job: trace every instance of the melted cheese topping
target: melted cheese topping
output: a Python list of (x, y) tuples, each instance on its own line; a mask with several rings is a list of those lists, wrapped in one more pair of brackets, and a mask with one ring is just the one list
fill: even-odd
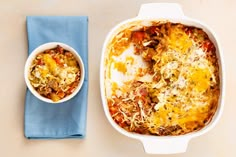
[(176, 27), (174, 27), (173, 29), (172, 27), (170, 34), (167, 38), (167, 43), (169, 48), (173, 50), (175, 50), (181, 53), (186, 53), (188, 50), (192, 45), (193, 44), (191, 40), (189, 40), (189, 38), (187, 34), (180, 28)]
[[(217, 107), (219, 92), (219, 70), (214, 49), (210, 49), (210, 53), (203, 49), (201, 43), (209, 40), (206, 34), (200, 29), (179, 24), (163, 23), (165, 24), (154, 24), (156, 27), (144, 27), (139, 30), (125, 29), (118, 34), (112, 41), (108, 47), (106, 61), (107, 65), (105, 79), (106, 94), (111, 114), (115, 122), (126, 130), (143, 134), (166, 135), (174, 135), (185, 134), (202, 128), (210, 121)], [(186, 33), (186, 29), (196, 33), (194, 34)], [(197, 38), (196, 31), (202, 38)]]

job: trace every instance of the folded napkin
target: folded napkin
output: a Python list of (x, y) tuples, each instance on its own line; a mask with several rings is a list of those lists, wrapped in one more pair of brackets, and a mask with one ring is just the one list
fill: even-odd
[(85, 69), (85, 76), (83, 85), (79, 93), (72, 99), (67, 102), (63, 103), (55, 104), (50, 104), (43, 102), (38, 99), (27, 89), (26, 93), (25, 106), (25, 118), (24, 116), (25, 137), (31, 139), (50, 139), (73, 138), (82, 138), (85, 136), (86, 128), (87, 106), (88, 82), (88, 60), (87, 56), (88, 46), (88, 16), (27, 16), (28, 50), (29, 55), (36, 47), (42, 44), (49, 42), (62, 42), (69, 45), (75, 49), (80, 55), (84, 63)]

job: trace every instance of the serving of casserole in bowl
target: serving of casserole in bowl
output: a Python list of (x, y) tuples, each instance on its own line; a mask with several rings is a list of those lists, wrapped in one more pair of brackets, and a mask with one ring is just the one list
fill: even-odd
[(217, 38), (215, 34), (209, 27), (202, 23), (184, 16), (180, 6), (172, 3), (152, 3), (142, 5), (138, 16), (132, 19), (127, 20), (119, 24), (110, 31), (104, 43), (101, 60), (100, 75), (100, 79), (101, 95), (104, 109), (106, 116), (113, 127), (121, 133), (129, 137), (141, 140), (147, 153), (156, 154), (156, 153), (167, 154), (185, 152), (190, 139), (207, 132), (217, 123), (222, 112), (223, 107), (224, 85), (224, 66), (222, 58), (222, 52)]
[(27, 86), (33, 95), (45, 102), (50, 103), (61, 103), (69, 100), (75, 96), (79, 91), (82, 86), (84, 79), (84, 66), (81, 58), (75, 49), (66, 44), (59, 42), (49, 42), (38, 47), (31, 53), (26, 62), (25, 67), (24, 75)]

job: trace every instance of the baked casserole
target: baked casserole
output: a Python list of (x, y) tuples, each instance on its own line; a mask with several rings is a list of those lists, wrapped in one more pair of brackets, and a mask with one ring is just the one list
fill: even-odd
[(47, 49), (37, 54), (35, 58), (33, 59), (29, 69), (28, 80), (29, 78), (30, 83), (37, 93), (44, 97), (53, 101), (54, 102), (58, 102), (72, 94), (78, 86), (81, 80), (81, 68), (74, 54), (70, 51), (66, 49), (59, 45), (53, 48)]
[(142, 134), (162, 136), (170, 136), (181, 135), (200, 130), (210, 122), (217, 109), (220, 89), (219, 67), (216, 53), (216, 49), (213, 43), (205, 32), (200, 28), (179, 23), (163, 22), (151, 22), (144, 26), (137, 21), (125, 26), (124, 26), (112, 36), (107, 45), (105, 56), (105, 93), (109, 111), (113, 120), (121, 127), (127, 131)]

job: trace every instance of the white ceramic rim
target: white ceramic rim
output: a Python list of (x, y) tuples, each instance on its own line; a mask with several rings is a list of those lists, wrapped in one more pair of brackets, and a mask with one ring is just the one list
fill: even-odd
[[(28, 88), (33, 95), (42, 101), (46, 102), (47, 103), (54, 103), (52, 104), (62, 103), (67, 101), (73, 98), (80, 90), (83, 84), (84, 80), (85, 72), (84, 68), (84, 64), (78, 52), (70, 46), (64, 43), (58, 42), (49, 42), (44, 44), (43, 44), (34, 49), (30, 55), (29, 55), (25, 64), (24, 71), (24, 76), (25, 82)], [(29, 72), (29, 67), (30, 67), (33, 60), (37, 54), (42, 52), (48, 49), (54, 48), (58, 45), (69, 51), (74, 55), (78, 62), (80, 67), (81, 74), (80, 81), (77, 87), (73, 93), (66, 97), (56, 102), (54, 102), (50, 99), (44, 97), (39, 94), (33, 87), (30, 82), (28, 78)]]
[[(134, 18), (129, 19), (122, 22), (113, 27), (106, 37), (105, 40), (102, 51), (100, 66), (100, 89), (103, 106), (105, 114), (107, 118), (110, 123), (116, 130), (122, 134), (132, 138), (140, 140), (143, 144), (146, 152), (152, 154), (166, 154), (181, 153), (186, 151), (189, 140), (193, 138), (201, 135), (206, 133), (212, 129), (216, 124), (219, 120), (221, 116), (223, 111), (225, 92), (225, 68), (222, 49), (218, 38), (216, 34), (210, 27), (203, 23), (197, 20), (184, 16), (183, 12), (181, 8), (178, 4), (174, 3), (149, 3), (142, 5), (138, 16)], [(220, 70), (220, 76), (221, 86), (220, 84), (221, 91), (219, 101), (218, 108), (213, 118), (210, 123), (201, 130), (183, 135), (177, 136), (165, 136), (161, 137), (149, 135), (142, 135), (129, 132), (123, 129), (115, 123), (111, 116), (107, 105), (107, 101), (105, 96), (104, 75), (105, 68), (104, 65), (105, 53), (107, 45), (110, 39), (115, 32), (122, 26), (128, 23), (133, 22), (139, 20), (149, 20), (162, 21), (179, 22), (188, 25), (190, 25), (202, 28), (209, 36), (216, 46), (217, 50), (217, 54)], [(174, 15), (162, 11), (166, 9), (171, 10), (174, 10)], [(154, 16), (148, 13), (156, 13)], [(161, 11), (157, 13), (158, 8)], [(162, 149), (155, 150), (159, 148), (158, 147)]]

